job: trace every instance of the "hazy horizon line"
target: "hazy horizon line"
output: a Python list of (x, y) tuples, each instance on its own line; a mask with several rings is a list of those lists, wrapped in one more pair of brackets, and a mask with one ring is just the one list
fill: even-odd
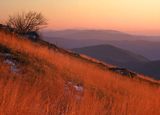
[(42, 30), (43, 31), (75, 31), (73, 30), (80, 31), (88, 31), (86, 30), (91, 31), (112, 31), (119, 32), (125, 34), (131, 35), (142, 36), (156, 36), (154, 37), (158, 36), (159, 37), (160, 36), (160, 32), (159, 35), (157, 32), (156, 34), (152, 33), (148, 33), (135, 31), (129, 31), (114, 29), (106, 29), (96, 28), (98, 29), (94, 28), (58, 28), (60, 29), (56, 28), (58, 29), (54, 28), (47, 28)]

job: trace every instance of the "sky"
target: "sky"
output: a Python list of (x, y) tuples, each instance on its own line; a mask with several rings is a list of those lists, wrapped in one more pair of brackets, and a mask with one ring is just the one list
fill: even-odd
[(159, 35), (160, 35), (160, 0), (0, 0), (0, 21), (4, 22), (7, 19), (8, 15), (12, 15), (18, 12), (26, 11), (35, 11), (40, 12), (45, 16), (48, 21), (48, 28), (51, 29), (87, 29), (109, 29), (138, 34)]

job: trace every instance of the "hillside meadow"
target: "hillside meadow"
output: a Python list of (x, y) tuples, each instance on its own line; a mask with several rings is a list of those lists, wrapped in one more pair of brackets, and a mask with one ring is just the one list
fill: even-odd
[(0, 31), (0, 115), (160, 115), (160, 85), (159, 81), (155, 81), (151, 79), (144, 76), (140, 77), (148, 81), (151, 83), (145, 82), (141, 79), (132, 78), (126, 77), (102, 68), (97, 65), (85, 60), (65, 53), (60, 52), (58, 49), (45, 46), (39, 43), (30, 41), (26, 39), (18, 38), (18, 36), (7, 34)]

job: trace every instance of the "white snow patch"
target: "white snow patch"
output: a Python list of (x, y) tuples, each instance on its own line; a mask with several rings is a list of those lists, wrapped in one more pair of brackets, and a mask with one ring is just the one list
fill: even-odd
[(7, 57), (11, 57), (12, 55), (9, 53), (0, 53), (1, 56)]
[(74, 86), (74, 87), (77, 92), (83, 92), (84, 90), (83, 86), (77, 85)]
[(4, 56), (9, 57), (13, 56), (9, 53), (4, 53)]
[(80, 101), (83, 96), (84, 92), (84, 86), (79, 84), (74, 83), (69, 81), (69, 82), (66, 83), (64, 87), (64, 90), (66, 95), (71, 93), (74, 94), (75, 99), (78, 101)]
[(12, 72), (17, 73), (19, 70), (17, 67), (15, 62), (11, 60), (7, 59), (6, 59), (4, 63), (5, 63), (11, 66), (10, 67), (10, 68)]
[(7, 60), (6, 58), (5, 63), (12, 66), (13, 66), (17, 65), (12, 61), (8, 59)]

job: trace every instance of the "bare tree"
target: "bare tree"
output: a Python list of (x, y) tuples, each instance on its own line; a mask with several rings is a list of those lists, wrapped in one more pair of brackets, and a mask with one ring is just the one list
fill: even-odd
[(7, 22), (6, 21), (7, 26), (14, 29), (15, 31), (16, 32), (20, 34), (23, 34), (34, 31), (36, 32), (43, 28), (47, 23), (46, 24), (46, 20), (41, 13), (38, 13), (36, 12), (31, 11), (26, 13), (25, 12), (19, 13), (15, 15), (11, 16), (9, 16), (9, 18)]

